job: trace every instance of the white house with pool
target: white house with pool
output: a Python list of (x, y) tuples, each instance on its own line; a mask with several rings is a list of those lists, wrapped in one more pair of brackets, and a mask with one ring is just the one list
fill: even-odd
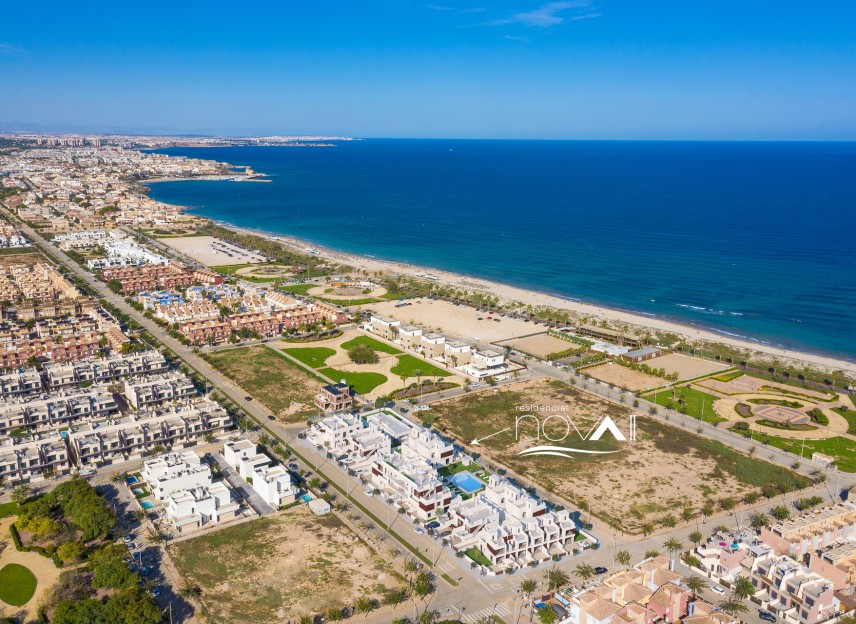
[[(456, 551), (465, 552), (475, 560), (497, 571), (510, 567), (517, 568), (569, 554), (573, 549), (578, 529), (567, 511), (551, 509), (546, 503), (506, 479), (488, 471), (441, 436), (407, 419), (393, 410), (385, 409), (365, 413), (361, 416), (332, 415), (315, 422), (307, 433), (306, 443), (336, 452), (339, 465), (346, 469), (366, 466), (365, 440), (373, 439), (371, 460), (363, 477), (396, 509), (403, 508), (408, 516), (423, 523), (436, 522), (435, 529)], [(384, 436), (387, 443), (377, 444), (377, 436)]]

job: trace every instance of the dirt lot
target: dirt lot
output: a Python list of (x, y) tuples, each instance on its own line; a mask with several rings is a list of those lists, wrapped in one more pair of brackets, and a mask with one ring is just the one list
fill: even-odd
[(301, 422), (320, 411), (315, 407), (313, 400), (322, 384), (311, 377), (298, 367), (264, 346), (253, 346), (220, 351), (206, 355), (205, 358), (222, 373), (234, 380), (263, 404), (282, 421), (288, 423)]
[(487, 343), (510, 339), (546, 330), (543, 326), (530, 322), (500, 317), (500, 322), (487, 320), (487, 316), (495, 317), (490, 313), (482, 313), (470, 307), (460, 307), (444, 301), (417, 298), (406, 300), (413, 305), (399, 308), (394, 307), (401, 302), (392, 301), (370, 304), (362, 307), (383, 316), (401, 320), (403, 324), (414, 324), (455, 337)]
[(664, 368), (667, 374), (677, 373), (679, 380), (689, 379), (703, 375), (712, 373), (730, 368), (728, 364), (722, 364), (701, 359), (673, 353), (648, 360), (644, 363), (653, 368)]
[(634, 392), (651, 388), (657, 387), (663, 384), (664, 380), (658, 377), (633, 370), (625, 366), (608, 362), (608, 363), (593, 367), (586, 368), (584, 372), (591, 377), (607, 382)]
[(506, 342), (501, 345), (541, 358), (545, 357), (549, 354), (563, 351), (580, 346), (567, 341), (545, 334), (522, 338)]
[[(593, 450), (618, 450), (610, 455), (578, 455), (579, 459), (543, 456), (521, 457), (516, 453), (535, 444), (533, 425), (528, 420), (520, 422), (520, 441), (515, 438), (515, 422), (521, 414), (538, 414), (541, 420), (556, 414), (567, 416), (583, 434), (590, 431), (600, 416), (609, 415), (626, 436), (630, 410), (604, 401), (559, 381), (542, 379), (517, 383), (500, 390), (489, 390), (432, 404), (430, 415), (440, 429), (468, 443), (474, 438), (489, 435), (507, 427), (511, 430), (485, 440), (479, 450), (489, 463), (496, 462), (574, 504), (591, 509), (593, 514), (625, 532), (638, 533), (646, 522), (658, 526), (666, 523), (669, 515), (679, 519), (684, 507), (697, 511), (707, 501), (716, 502), (728, 497), (739, 498), (769, 481), (792, 481), (792, 473), (759, 460), (741, 455), (719, 444), (639, 415), (637, 442), (617, 442), (607, 435), (599, 442), (581, 442), (574, 429), (565, 441), (553, 444)], [(555, 417), (547, 428), (552, 438), (561, 436), (565, 429)], [(552, 444), (541, 437), (540, 444)]]
[(174, 544), (168, 548), (180, 573), (202, 589), (201, 599), (214, 624), (271, 624), (298, 620), (301, 616), (322, 614), (327, 608), (351, 606), (360, 596), (381, 600), (388, 593), (402, 588), (402, 579), (392, 571), (334, 515), (315, 517), (302, 505), (277, 516), (263, 518), (201, 537)]
[(237, 247), (218, 238), (209, 236), (193, 236), (189, 237), (159, 238), (158, 241), (207, 266), (219, 266), (265, 262), (265, 258), (258, 253)]

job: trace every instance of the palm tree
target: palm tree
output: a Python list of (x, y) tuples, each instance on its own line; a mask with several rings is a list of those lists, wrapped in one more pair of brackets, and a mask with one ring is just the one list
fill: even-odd
[(769, 524), (769, 518), (767, 515), (760, 512), (752, 512), (749, 517), (750, 526), (756, 529), (764, 527)]
[(550, 606), (546, 606), (537, 610), (537, 615), (538, 619), (541, 624), (555, 624), (558, 619), (558, 615)]
[(157, 545), (164, 543), (166, 539), (166, 537), (161, 531), (153, 527), (151, 527), (147, 530), (146, 535), (147, 539), (154, 544)]
[(365, 597), (361, 597), (355, 602), (355, 607), (358, 612), (363, 614), (367, 617), (368, 614), (373, 610), (374, 606), (373, 602), (369, 598)]
[(719, 610), (732, 616), (735, 616), (739, 613), (749, 612), (749, 610), (742, 600), (737, 599), (732, 596), (718, 603)]
[(197, 586), (187, 581), (180, 586), (178, 593), (181, 597), (191, 602), (196, 600), (202, 593), (201, 589)]
[(631, 558), (629, 551), (625, 550), (621, 550), (616, 553), (616, 560), (619, 564), (623, 566), (627, 566), (630, 564)]
[(575, 572), (582, 580), (586, 581), (592, 578), (595, 574), (594, 569), (591, 565), (586, 563), (576, 565)]
[(663, 547), (668, 550), (672, 558), (674, 557), (674, 553), (679, 552), (683, 549), (683, 545), (680, 541), (675, 538), (670, 538), (664, 542)]
[(418, 624), (433, 624), (438, 621), (440, 615), (439, 611), (426, 609), (419, 615), (417, 620)]
[(26, 502), (29, 497), (30, 497), (32, 490), (31, 486), (27, 484), (22, 484), (15, 487), (12, 492), (11, 497), (12, 502), (19, 506)]
[(690, 541), (697, 545), (702, 541), (703, 537), (702, 533), (700, 531), (696, 530), (689, 534), (689, 537)]
[(709, 586), (707, 580), (702, 577), (696, 576), (691, 576), (684, 581), (687, 587), (692, 593), (693, 599), (695, 599), (699, 593), (705, 589)]
[(756, 593), (756, 589), (751, 580), (745, 576), (738, 576), (735, 580), (732, 588), (732, 592), (734, 596), (742, 600), (749, 598)]
[(568, 574), (554, 567), (545, 573), (545, 579), (547, 582), (549, 591), (553, 591), (558, 590), (561, 586), (566, 585), (569, 581)]

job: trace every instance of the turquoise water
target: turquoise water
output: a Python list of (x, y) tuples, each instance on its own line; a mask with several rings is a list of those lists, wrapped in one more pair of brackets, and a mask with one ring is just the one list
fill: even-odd
[(312, 500), (312, 496), (307, 494), (305, 494), (301, 496), (301, 498), (303, 501), (308, 503), (309, 502)]
[(851, 339), (856, 297), (856, 143), (731, 143), (366, 140), (325, 148), (252, 147), (162, 150), (168, 153), (242, 163), (270, 175), (272, 183), (241, 183), (217, 181), (170, 182), (152, 185), (152, 198), (189, 207), (194, 213), (236, 225), (296, 236), (339, 250), (440, 268), (602, 305), (707, 328), (732, 336), (856, 360), (856, 343)]
[(126, 476), (126, 482), (130, 485), (138, 482), (138, 480), (136, 477), (132, 476), (128, 476), (127, 478)]
[(466, 493), (473, 493), (483, 488), (484, 484), (477, 478), (467, 472), (461, 472), (463, 473), (458, 473), (451, 477), (451, 482), (453, 483)]
[(147, 501), (143, 501), (142, 500), (141, 505), (143, 509), (149, 510), (154, 508), (154, 506), (151, 502)]

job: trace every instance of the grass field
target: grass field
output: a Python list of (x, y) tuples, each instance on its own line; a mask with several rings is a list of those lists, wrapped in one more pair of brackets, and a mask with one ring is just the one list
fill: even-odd
[(721, 422), (725, 420), (717, 415), (713, 408), (713, 403), (717, 400), (716, 396), (688, 387), (662, 390), (645, 396), (647, 400), (655, 402), (659, 405), (681, 411), (684, 406), (686, 415), (708, 422)]
[(202, 589), (201, 600), (214, 624), (270, 624), (288, 621), (296, 622), (303, 616), (322, 615), (327, 608), (351, 606), (360, 596), (381, 601), (385, 595), (402, 587), (402, 579), (392, 571), (334, 515), (314, 517), (304, 505), (274, 517), (263, 518), (171, 545), (169, 549), (181, 574)]
[(394, 355), (403, 353), (402, 351), (368, 336), (359, 336), (340, 345), (342, 349), (347, 350), (359, 345), (364, 345), (375, 351)]
[(406, 354), (398, 356), (398, 362), (395, 366), (391, 367), (390, 372), (399, 376), (404, 375), (408, 377), (416, 377), (419, 370), (422, 377), (445, 377), (450, 375), (450, 373), (425, 361), (410, 355)]
[(316, 286), (316, 284), (292, 284), (278, 287), (278, 289), (284, 292), (295, 294), (306, 295), (308, 290)]
[(327, 358), (335, 354), (337, 350), (326, 347), (307, 347), (305, 348), (289, 348), (282, 350), (287, 354), (310, 367), (317, 369), (324, 366)]
[(348, 307), (349, 306), (355, 306), (376, 303), (381, 300), (374, 298), (366, 298), (344, 299), (336, 299), (320, 297), (315, 297), (316, 299), (335, 305)]
[(744, 371), (740, 370), (734, 370), (730, 371), (727, 371), (722, 374), (716, 375), (712, 378), (719, 381), (726, 382), (731, 381), (740, 377), (744, 375)]
[(0, 519), (13, 515), (17, 514), (18, 507), (15, 502), (9, 502), (0, 504)]
[(269, 348), (262, 345), (221, 351), (205, 355), (205, 359), (222, 373), (232, 379), (256, 398), (275, 415), (285, 422), (300, 422), (319, 412), (314, 405), (314, 397), (322, 384), (312, 378), (295, 364)]
[(856, 435), (856, 410), (852, 409), (844, 408), (832, 408), (832, 410), (840, 415), (847, 421), (848, 425), (848, 429), (847, 433), (852, 435)]
[(819, 452), (835, 458), (835, 464), (841, 471), (851, 473), (856, 472), (856, 443), (842, 436), (838, 436), (820, 440), (804, 440), (789, 438), (784, 438), (764, 433), (754, 435), (754, 439), (761, 444), (765, 443), (775, 447), (809, 459), (814, 452)]
[(319, 372), (337, 382), (342, 379), (358, 394), (366, 394), (370, 392), (375, 388), (388, 381), (387, 377), (379, 373), (369, 372), (360, 372), (344, 371), (332, 368), (321, 368)]
[(37, 580), (34, 574), (26, 567), (19, 564), (11, 563), (4, 566), (0, 571), (0, 600), (12, 606), (22, 606), (28, 602), (33, 596), (36, 590), (37, 584)]

